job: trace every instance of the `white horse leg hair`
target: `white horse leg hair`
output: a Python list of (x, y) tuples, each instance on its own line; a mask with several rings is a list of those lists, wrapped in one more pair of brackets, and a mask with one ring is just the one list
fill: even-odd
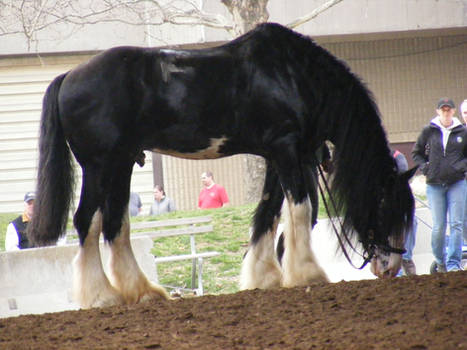
[(286, 198), (288, 205), (284, 204), (285, 221), (284, 242), (285, 251), (282, 260), (282, 269), (283, 273), (282, 286), (287, 287), (304, 286), (313, 281), (328, 281), (326, 274), (318, 264), (314, 255), (311, 249), (310, 239), (311, 231), (311, 203), (309, 197), (303, 202), (298, 204), (294, 204), (289, 194)]
[(113, 305), (122, 304), (123, 300), (118, 292), (113, 288), (104, 272), (99, 249), (99, 237), (102, 230), (102, 213), (98, 210), (94, 215), (87, 235), (83, 245), (79, 247), (79, 250), (73, 261), (73, 270), (74, 274), (73, 281), (73, 291), (74, 299), (82, 308), (101, 307)]
[(281, 270), (276, 255), (274, 242), (279, 218), (277, 218), (274, 223), (271, 231), (267, 232), (255, 245), (250, 245), (242, 263), (240, 278), (240, 290), (253, 289), (257, 288), (264, 289), (279, 287), (281, 279)]
[(164, 288), (154, 283), (150, 282), (140, 268), (134, 256), (130, 241), (130, 230), (128, 209), (126, 210), (122, 221), (121, 232), (113, 241), (110, 245), (110, 259), (109, 263), (110, 279), (113, 285), (122, 295), (126, 303), (131, 304), (158, 297), (162, 297), (165, 299), (171, 299)]

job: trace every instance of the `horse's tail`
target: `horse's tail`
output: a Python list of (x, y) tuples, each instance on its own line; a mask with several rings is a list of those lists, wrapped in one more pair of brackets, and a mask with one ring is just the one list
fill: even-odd
[(28, 225), (28, 236), (33, 245), (38, 246), (55, 244), (60, 235), (65, 232), (70, 204), (73, 198), (74, 176), (71, 152), (67, 144), (59, 118), (58, 97), (61, 85), (67, 73), (57, 77), (49, 86), (44, 96), (41, 119), (39, 142), (39, 160), (36, 193), (33, 218)]

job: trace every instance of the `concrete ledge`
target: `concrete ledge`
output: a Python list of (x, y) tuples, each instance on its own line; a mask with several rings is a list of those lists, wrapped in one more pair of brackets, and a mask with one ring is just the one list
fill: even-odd
[[(8, 317), (24, 314), (53, 312), (78, 309), (78, 305), (71, 300), (72, 278), (72, 261), (78, 250), (78, 244), (48, 247), (0, 253), (0, 317)], [(148, 278), (152, 281), (157, 281), (157, 273), (154, 257), (150, 252), (153, 246), (153, 240), (145, 236), (132, 238), (131, 243), (137, 262)], [(102, 241), (100, 248), (105, 271), (108, 272), (107, 262), (109, 255), (109, 249)]]

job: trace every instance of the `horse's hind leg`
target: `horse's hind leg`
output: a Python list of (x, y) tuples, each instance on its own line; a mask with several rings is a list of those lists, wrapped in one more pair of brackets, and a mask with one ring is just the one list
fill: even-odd
[(240, 278), (240, 290), (260, 288), (265, 289), (280, 286), (281, 276), (281, 270), (275, 252), (275, 237), (280, 216), (281, 206), (284, 198), (277, 175), (268, 162), (265, 182), (263, 190), (262, 198), (259, 203), (254, 218), (253, 229), (248, 250), (243, 259)]
[(110, 279), (112, 283), (120, 292), (127, 303), (131, 304), (150, 299), (161, 297), (165, 299), (169, 299), (169, 295), (164, 288), (155, 283), (150, 282), (140, 268), (137, 262), (130, 244), (130, 234), (129, 215), (127, 210), (124, 215), (120, 232), (115, 238), (110, 245), (111, 250), (110, 259)]
[(99, 237), (102, 230), (102, 214), (98, 207), (101, 196), (99, 183), (100, 179), (99, 175), (100, 169), (96, 169), (90, 166), (83, 168), (83, 182), (80, 203), (74, 218), (74, 222), (80, 238), (80, 245), (79, 250), (73, 262), (74, 277), (73, 284), (74, 299), (78, 302), (81, 307), (85, 308), (105, 306), (117, 304), (121, 304), (123, 300), (117, 290), (113, 288), (104, 272), (100, 255), (99, 244)]
[(135, 258), (130, 242), (130, 231), (128, 207), (128, 203), (131, 175), (133, 162), (113, 170), (115, 170), (111, 179), (111, 187), (106, 195), (106, 199), (104, 207), (104, 234), (105, 238), (110, 244), (110, 260), (109, 264), (110, 270), (110, 279), (113, 285), (122, 295), (126, 303), (132, 304), (148, 299), (160, 297), (165, 299), (169, 299), (169, 295), (164, 288), (154, 283), (150, 282), (140, 268)]

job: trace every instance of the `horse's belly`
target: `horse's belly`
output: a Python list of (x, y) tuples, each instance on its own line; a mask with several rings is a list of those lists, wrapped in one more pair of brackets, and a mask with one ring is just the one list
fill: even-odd
[(220, 158), (226, 155), (220, 152), (220, 148), (225, 142), (228, 138), (223, 137), (221, 138), (211, 138), (210, 141), (211, 142), (209, 146), (203, 149), (198, 150), (189, 152), (184, 152), (173, 149), (167, 148), (168, 149), (160, 148), (153, 148), (152, 151), (159, 153), (173, 156), (181, 158), (192, 159), (215, 159)]

